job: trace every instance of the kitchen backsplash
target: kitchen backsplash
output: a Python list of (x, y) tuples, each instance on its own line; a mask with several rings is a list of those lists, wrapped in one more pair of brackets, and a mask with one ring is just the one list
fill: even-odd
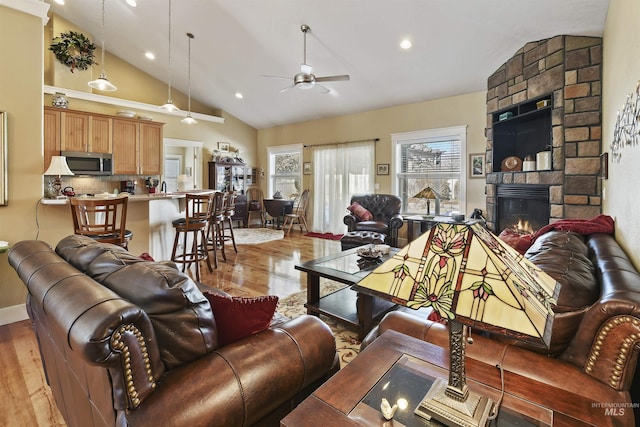
[[(66, 176), (62, 177), (62, 188), (68, 187), (72, 187), (76, 194), (96, 194), (108, 192), (113, 193), (116, 189), (121, 192), (121, 181), (132, 180), (136, 182), (135, 194), (148, 194), (149, 190), (145, 185), (145, 180), (148, 176), (132, 175), (116, 175), (112, 176), (89, 177), (87, 176)], [(50, 177), (45, 177), (45, 184), (44, 188), (46, 189)], [(151, 175), (151, 178), (160, 180), (160, 175)]]

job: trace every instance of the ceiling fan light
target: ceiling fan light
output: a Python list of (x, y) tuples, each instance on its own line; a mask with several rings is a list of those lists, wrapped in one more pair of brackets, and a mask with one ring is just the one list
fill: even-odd
[(171, 99), (169, 99), (165, 104), (159, 107), (160, 109), (171, 113), (172, 112), (176, 112), (181, 110), (175, 105)]
[(102, 73), (99, 77), (98, 79), (89, 82), (88, 85), (93, 88), (98, 90), (105, 91), (113, 91), (117, 90), (117, 87), (110, 82), (109, 81), (104, 73)]
[(181, 122), (189, 125), (196, 124), (197, 124), (197, 122), (191, 115), (191, 113), (188, 113), (186, 117), (181, 120)]

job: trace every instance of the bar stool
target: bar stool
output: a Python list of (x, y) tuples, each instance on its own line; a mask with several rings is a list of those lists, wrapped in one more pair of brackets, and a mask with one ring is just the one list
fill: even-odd
[[(235, 239), (233, 227), (233, 218), (232, 218), (235, 214), (237, 195), (236, 191), (230, 191), (227, 195), (226, 209), (225, 209), (223, 225), (224, 241), (231, 241), (233, 245), (234, 250), (237, 254), (237, 249)], [(226, 230), (229, 230), (229, 235), (226, 234)], [(228, 228), (225, 227), (228, 223)]]
[(69, 197), (75, 234), (84, 235), (90, 237), (98, 242), (115, 244), (128, 249), (128, 242), (133, 238), (133, 232), (126, 229), (126, 220), (127, 214), (128, 196), (106, 199), (99, 199), (76, 197)]
[[(187, 266), (195, 263), (195, 271), (196, 281), (200, 281), (200, 261), (205, 261), (210, 272), (214, 272), (209, 260), (207, 242), (207, 234), (209, 221), (212, 214), (213, 200), (213, 192), (193, 194), (188, 192), (185, 196), (186, 211), (184, 218), (179, 218), (173, 221), (172, 224), (175, 230), (175, 236), (171, 260), (178, 264), (182, 264), (182, 271), (184, 272)], [(183, 238), (183, 250), (181, 254), (176, 254), (181, 235)], [(191, 237), (191, 245), (189, 250), (188, 241), (189, 234)]]
[(207, 251), (213, 251), (214, 264), (217, 269), (218, 267), (218, 262), (217, 251), (220, 250), (223, 258), (226, 262), (226, 257), (224, 244), (225, 240), (224, 233), (224, 225), (226, 208), (227, 196), (227, 192), (216, 192), (213, 196), (213, 203), (212, 214), (210, 215), (207, 233)]

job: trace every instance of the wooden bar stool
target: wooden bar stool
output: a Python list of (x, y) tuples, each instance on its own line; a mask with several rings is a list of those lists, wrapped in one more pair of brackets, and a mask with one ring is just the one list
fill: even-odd
[[(227, 195), (226, 209), (225, 209), (223, 225), (224, 241), (231, 241), (233, 245), (234, 251), (238, 253), (236, 244), (233, 227), (233, 217), (235, 214), (237, 195), (236, 191), (230, 191)], [(226, 229), (230, 232), (227, 234)]]
[(128, 196), (106, 199), (99, 199), (76, 197), (69, 198), (74, 226), (74, 233), (76, 234), (88, 236), (99, 242), (116, 244), (128, 249), (128, 242), (132, 239), (133, 235), (131, 231), (126, 229), (126, 224)]
[[(195, 271), (196, 281), (200, 281), (200, 261), (205, 261), (210, 272), (214, 272), (209, 260), (207, 242), (207, 233), (209, 221), (212, 214), (213, 202), (213, 192), (193, 194), (188, 192), (185, 196), (185, 217), (176, 219), (172, 223), (175, 230), (175, 236), (171, 260), (178, 264), (182, 264), (183, 273), (188, 265), (195, 264)], [(176, 254), (181, 236), (182, 236), (183, 248), (182, 253)], [(191, 245), (189, 245), (189, 236), (191, 240)]]
[(224, 244), (225, 240), (224, 235), (224, 225), (226, 209), (227, 196), (227, 192), (216, 192), (213, 196), (213, 206), (212, 213), (210, 216), (207, 234), (207, 248), (209, 251), (213, 251), (214, 264), (217, 269), (218, 263), (217, 251), (220, 250), (223, 258), (226, 262), (226, 256)]

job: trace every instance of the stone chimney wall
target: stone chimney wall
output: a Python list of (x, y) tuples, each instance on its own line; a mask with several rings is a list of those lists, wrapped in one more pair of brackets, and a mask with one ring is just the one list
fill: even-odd
[[(601, 213), (601, 194), (600, 175), (602, 43), (602, 38), (563, 35), (527, 44), (488, 78), (487, 107), (487, 136), (486, 215), (490, 228), (494, 226), (496, 202), (496, 184), (549, 184), (550, 222), (563, 218), (588, 219)], [(549, 94), (553, 93), (552, 119), (552, 168), (548, 171), (511, 172), (492, 172), (493, 148), (493, 114), (501, 110)]]

